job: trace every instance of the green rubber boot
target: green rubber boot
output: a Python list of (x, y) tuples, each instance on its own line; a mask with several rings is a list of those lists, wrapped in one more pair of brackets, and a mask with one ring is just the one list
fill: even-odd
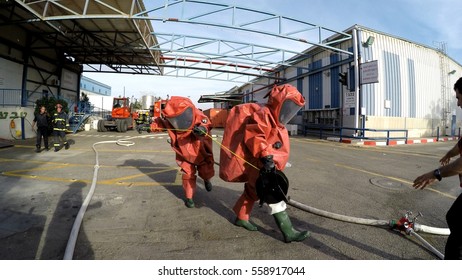
[(186, 199), (185, 202), (186, 207), (190, 208), (194, 208), (195, 206), (195, 204), (193, 200), (191, 199)]
[(284, 237), (284, 242), (289, 243), (293, 241), (298, 242), (302, 241), (308, 237), (309, 236), (309, 232), (305, 231), (300, 232), (294, 229), (286, 211), (282, 211), (273, 215), (276, 222)]
[(257, 231), (258, 229), (258, 228), (247, 220), (241, 220), (237, 218), (236, 217), (235, 225), (238, 226), (242, 227), (250, 231)]

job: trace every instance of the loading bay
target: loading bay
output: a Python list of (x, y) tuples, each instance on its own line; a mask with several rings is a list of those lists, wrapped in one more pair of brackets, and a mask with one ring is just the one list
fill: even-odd
[[(218, 165), (212, 182), (215, 188), (210, 192), (205, 191), (200, 178), (195, 198), (196, 208), (189, 209), (184, 206), (181, 176), (165, 134), (141, 134), (131, 130), (127, 133), (84, 131), (68, 135), (71, 145), (69, 150), (35, 152), (34, 139), (14, 141), (13, 146), (0, 149), (0, 255), (0, 259), (62, 259), (75, 217), (90, 188), (94, 174), (95, 154), (92, 148), (94, 143), (102, 141), (112, 142), (95, 146), (99, 156), (99, 163), (97, 187), (83, 220), (73, 257), (75, 259), (122, 260), (268, 259), (327, 260), (344, 259), (439, 259), (414, 237), (389, 229), (343, 222), (315, 215), (289, 206), (288, 212), (296, 228), (311, 231), (311, 236), (302, 242), (285, 244), (275, 223), (265, 207), (254, 206), (251, 219), (259, 228), (259, 232), (250, 232), (233, 225), (235, 216), (231, 209), (243, 190), (243, 183), (226, 183), (218, 177)], [(457, 177), (445, 178), (424, 190), (413, 190), (412, 181), (418, 176), (437, 167), (439, 159), (457, 142), (453, 141), (423, 144), (375, 147), (363, 147), (295, 136), (291, 140), (290, 166), (284, 170), (290, 181), (289, 195), (294, 200), (313, 207), (331, 212), (355, 217), (384, 220), (399, 219), (409, 210), (415, 214), (421, 212), (418, 223), (435, 227), (446, 228), (445, 214), (461, 191)], [(422, 237), (443, 253), (447, 237), (423, 233)], [(214, 157), (218, 162), (222, 130), (215, 130)], [(116, 145), (114, 141), (127, 137), (138, 137), (131, 140), (136, 144), (128, 147)]]

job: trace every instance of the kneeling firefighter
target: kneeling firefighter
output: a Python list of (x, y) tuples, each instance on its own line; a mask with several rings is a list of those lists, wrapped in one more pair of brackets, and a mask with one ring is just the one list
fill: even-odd
[(195, 206), (193, 198), (196, 188), (196, 171), (198, 171), (199, 176), (204, 180), (204, 184), (207, 191), (212, 191), (212, 185), (210, 180), (214, 175), (214, 162), (212, 144), (211, 138), (206, 136), (210, 131), (212, 126), (210, 120), (198, 109), (194, 105), (189, 98), (177, 96), (173, 96), (167, 102), (163, 111), (165, 120), (157, 117), (151, 125), (151, 131), (162, 129), (167, 129), (169, 135), (171, 139), (171, 147), (175, 151), (177, 164), (181, 167), (182, 174), (183, 187), (186, 199), (185, 204), (189, 209)]
[(241, 156), (240, 160), (222, 148), (220, 156), (220, 177), (226, 181), (245, 182), (243, 193), (235, 204), (233, 209), (237, 216), (235, 224), (251, 231), (258, 230), (256, 226), (249, 221), (251, 211), (255, 202), (260, 198), (260, 204), (267, 203), (276, 222), (283, 235), (285, 242), (301, 241), (310, 235), (307, 231), (300, 232), (294, 229), (286, 211), (286, 195), (288, 187), (288, 181), (283, 172), (289, 157), (290, 147), (288, 132), (285, 126), (305, 104), (304, 98), (296, 88), (290, 85), (281, 86), (275, 86), (269, 94), (269, 98), (267, 104), (260, 106), (251, 103), (235, 106), (231, 111), (228, 118), (223, 138), (223, 145), (230, 145), (230, 150)]

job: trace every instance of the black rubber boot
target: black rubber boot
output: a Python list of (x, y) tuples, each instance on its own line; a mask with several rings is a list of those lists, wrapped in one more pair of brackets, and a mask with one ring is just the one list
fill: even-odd
[(40, 145), (36, 145), (36, 151), (35, 149), (36, 153), (40, 153), (41, 152), (41, 148)]
[(204, 180), (204, 184), (205, 188), (208, 192), (212, 191), (212, 185), (210, 181), (206, 180)]
[(286, 211), (282, 211), (273, 215), (276, 222), (284, 237), (284, 242), (289, 243), (293, 241), (298, 242), (302, 241), (308, 237), (309, 233), (305, 231), (300, 232), (294, 229)]
[(68, 142), (67, 141), (64, 145), (66, 150), (68, 150), (70, 146)]

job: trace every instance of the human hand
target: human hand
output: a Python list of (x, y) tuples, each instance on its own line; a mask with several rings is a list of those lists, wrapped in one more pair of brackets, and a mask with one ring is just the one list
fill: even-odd
[(413, 187), (416, 189), (423, 189), (434, 182), (436, 179), (433, 173), (434, 172), (428, 172), (416, 178), (413, 183)]
[(439, 162), (440, 162), (442, 166), (444, 166), (448, 164), (449, 164), (449, 162), (451, 158), (450, 155), (449, 157), (447, 153), (446, 155), (441, 158)]
[(163, 128), (158, 125), (157, 123), (153, 122), (149, 125), (149, 126), (147, 130), (148, 133), (152, 133), (162, 131)]
[(269, 155), (261, 158), (260, 159), (263, 164), (262, 172), (263, 171), (267, 173), (273, 172), (275, 169), (275, 164), (273, 159), (273, 155)]
[(195, 126), (193, 129), (193, 133), (199, 136), (203, 136), (206, 135), (206, 131), (207, 129), (203, 126)]

